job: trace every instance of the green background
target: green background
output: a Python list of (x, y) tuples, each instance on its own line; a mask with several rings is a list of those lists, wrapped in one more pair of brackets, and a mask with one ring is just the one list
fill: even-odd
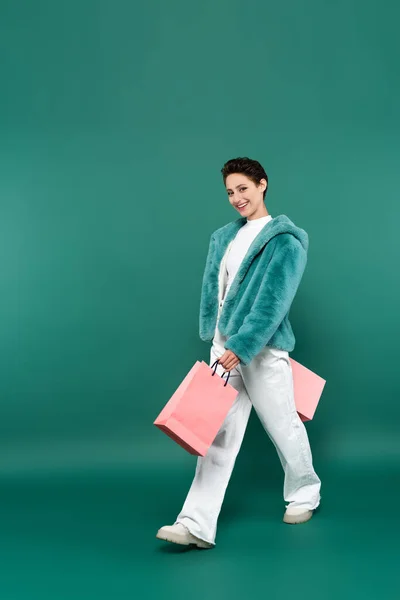
[[(399, 332), (399, 89), (399, 4), (393, 1), (271, 1), (133, 2), (126, 0), (2, 1), (0, 7), (1, 92), (0, 97), (0, 398), (0, 593), (2, 600), (162, 597), (186, 598), (257, 597), (286, 598), (397, 598), (400, 591), (398, 575), (399, 418), (400, 412), (397, 354)], [(294, 528), (283, 524), (283, 474), (276, 452), (253, 412), (220, 515), (216, 547), (209, 551), (190, 550), (154, 539), (158, 527), (173, 523), (192, 481), (196, 460), (151, 424), (194, 362), (209, 359), (209, 346), (197, 337), (201, 283), (210, 233), (239, 215), (230, 206), (219, 171), (227, 159), (246, 155), (261, 161), (271, 181), (265, 203), (272, 216), (284, 213), (310, 234), (309, 262), (290, 315), (297, 342), (291, 356), (328, 380), (314, 419), (306, 425), (321, 486), (321, 509), (309, 523)]]

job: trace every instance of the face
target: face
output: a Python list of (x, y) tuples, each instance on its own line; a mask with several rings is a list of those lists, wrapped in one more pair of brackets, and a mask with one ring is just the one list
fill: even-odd
[(235, 173), (227, 176), (225, 183), (230, 204), (238, 211), (240, 215), (252, 219), (268, 215), (264, 202), (263, 193), (267, 186), (266, 179), (262, 179), (257, 186), (253, 181), (243, 174)]

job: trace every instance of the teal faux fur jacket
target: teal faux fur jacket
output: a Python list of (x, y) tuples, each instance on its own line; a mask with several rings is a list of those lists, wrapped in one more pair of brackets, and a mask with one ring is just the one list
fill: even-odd
[[(256, 236), (249, 248), (241, 264), (224, 301), (218, 324), (219, 332), (228, 338), (224, 348), (234, 351), (243, 365), (247, 365), (266, 345), (291, 352), (295, 345), (295, 338), (289, 319), (289, 311), (302, 277), (307, 262), (308, 234), (296, 225), (284, 213), (269, 221)], [(199, 328), (200, 337), (204, 342), (213, 340), (225, 276), (225, 260), (228, 248), (239, 230), (246, 222), (246, 217), (241, 217), (214, 231), (211, 236), (202, 283), (200, 307)]]

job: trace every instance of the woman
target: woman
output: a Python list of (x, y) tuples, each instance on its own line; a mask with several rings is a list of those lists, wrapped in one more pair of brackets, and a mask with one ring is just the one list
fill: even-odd
[(215, 231), (211, 236), (202, 285), (199, 326), (201, 340), (211, 341), (210, 366), (218, 360), (217, 373), (230, 372), (229, 383), (240, 392), (205, 457), (198, 457), (194, 479), (181, 511), (173, 525), (161, 527), (156, 537), (175, 543), (206, 548), (214, 548), (218, 518), (237, 455), (240, 449), (252, 406), (276, 449), (285, 474), (283, 493), (286, 504), (283, 522), (293, 524), (309, 521), (319, 504), (321, 482), (313, 467), (312, 455), (306, 430), (295, 408), (291, 367), (289, 356), (295, 345), (295, 338), (289, 320), (289, 311), (302, 277), (307, 259), (308, 235), (283, 214), (273, 218), (268, 212), (264, 203), (268, 185), (268, 176), (258, 161), (238, 157), (227, 162), (221, 171), (231, 205), (240, 213), (241, 217)]

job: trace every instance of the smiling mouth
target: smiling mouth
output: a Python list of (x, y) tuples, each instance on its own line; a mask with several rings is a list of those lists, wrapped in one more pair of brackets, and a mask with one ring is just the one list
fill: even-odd
[(237, 207), (239, 210), (243, 210), (248, 204), (248, 202), (243, 205), (238, 206), (240, 205), (237, 206)]

